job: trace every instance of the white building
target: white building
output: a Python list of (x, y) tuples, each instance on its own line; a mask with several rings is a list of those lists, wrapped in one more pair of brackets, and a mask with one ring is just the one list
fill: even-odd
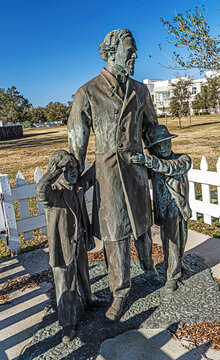
[[(170, 80), (154, 79), (146, 79), (142, 81), (147, 85), (147, 86), (149, 90), (155, 107), (158, 115), (165, 114), (169, 114), (169, 108), (170, 98), (172, 95), (172, 88), (171, 83), (173, 83), (177, 82), (179, 78), (174, 78)], [(198, 79), (194, 79), (194, 77), (188, 76), (183, 78), (192, 80), (192, 85), (190, 90), (191, 94), (190, 105), (193, 101), (197, 93), (201, 92), (201, 85), (206, 82), (206, 78), (207, 77), (212, 77), (210, 76), (216, 75), (216, 72), (211, 71), (207, 71), (209, 72), (206, 72), (206, 77), (205, 77), (203, 78)]]

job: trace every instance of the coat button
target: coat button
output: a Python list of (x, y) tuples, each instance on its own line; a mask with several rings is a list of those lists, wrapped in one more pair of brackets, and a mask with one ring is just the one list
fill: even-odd
[(123, 145), (124, 144), (120, 143), (119, 142), (118, 147), (123, 147)]
[(119, 110), (117, 109), (115, 109), (115, 114), (118, 114), (119, 112)]
[(122, 132), (125, 132), (126, 130), (125, 126), (124, 128), (123, 126), (121, 129)]

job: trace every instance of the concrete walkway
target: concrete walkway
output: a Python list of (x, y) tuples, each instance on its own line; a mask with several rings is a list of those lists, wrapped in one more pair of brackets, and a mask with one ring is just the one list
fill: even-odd
[[(220, 238), (210, 238), (209, 236), (196, 232), (197, 231), (188, 230), (188, 238), (185, 250), (185, 254), (196, 254), (204, 257), (207, 264), (212, 271), (213, 277), (220, 279)], [(153, 242), (159, 245), (163, 245), (162, 244), (159, 232), (159, 228), (154, 226), (153, 229)]]
[[(0, 360), (9, 360), (16, 359), (30, 341), (33, 331), (35, 325), (41, 321), (44, 307), (49, 298), (50, 283), (45, 282), (36, 287), (18, 290), (11, 293), (8, 301), (4, 304), (0, 305)], [(173, 339), (169, 332), (159, 329), (155, 330), (141, 329), (126, 333), (112, 340), (107, 340), (102, 345), (101, 350), (103, 349), (100, 359), (110, 360), (127, 359), (152, 359), (156, 360), (171, 359), (185, 360), (198, 359), (209, 359), (216, 360), (220, 358), (220, 352), (212, 351), (205, 345), (191, 351), (184, 347), (180, 342)], [(39, 273), (49, 268), (48, 261), (48, 248), (37, 250), (0, 262), (0, 290), (5, 282), (26, 275), (30, 275)], [(220, 279), (220, 239), (214, 239), (193, 231), (189, 231), (189, 239), (187, 244), (186, 253), (194, 253), (204, 256), (209, 266), (212, 270), (214, 276)], [(115, 348), (119, 345), (120, 353), (120, 357), (114, 353), (106, 355), (106, 346), (114, 340)], [(154, 243), (161, 244), (158, 228), (153, 227), (153, 239)], [(158, 353), (157, 357), (150, 357), (151, 351), (153, 355)], [(99, 241), (97, 251), (102, 247)], [(140, 346), (135, 345), (139, 338)], [(146, 357), (141, 357), (141, 354), (146, 354)], [(139, 349), (136, 353), (134, 349)], [(128, 350), (133, 353), (128, 354)]]
[[(17, 357), (31, 340), (33, 334), (34, 326), (40, 322), (43, 315), (44, 308), (49, 298), (48, 290), (51, 288), (51, 283), (43, 282), (39, 286), (18, 290), (11, 293), (7, 302), (0, 305), (0, 360), (16, 359)], [(33, 251), (11, 258), (11, 259), (0, 262), (0, 291), (7, 280), (14, 280), (19, 277), (27, 275), (37, 274), (49, 268), (48, 259), (48, 248)]]

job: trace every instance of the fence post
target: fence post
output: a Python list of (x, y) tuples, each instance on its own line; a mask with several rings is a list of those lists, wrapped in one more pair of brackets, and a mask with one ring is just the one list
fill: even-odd
[[(216, 165), (217, 173), (219, 176), (220, 178), (220, 157), (219, 157)], [(220, 188), (218, 185), (217, 190), (217, 194), (218, 204), (220, 207)], [(220, 223), (220, 213), (219, 215), (219, 225)]]
[[(42, 174), (39, 168), (37, 167), (35, 170), (34, 176), (34, 180), (37, 184), (38, 183), (42, 176)], [(45, 214), (42, 204), (37, 200), (38, 212), (39, 215), (41, 215)], [(47, 227), (42, 227), (41, 230), (41, 234), (43, 235), (47, 235)]]
[(7, 222), (8, 230), (9, 234), (8, 235), (8, 243), (11, 253), (17, 253), (20, 249), (19, 238), (16, 221), (14, 209), (13, 204), (12, 196), (9, 178), (8, 175), (0, 175), (0, 190), (3, 194), (4, 198), (4, 204)]
[[(19, 204), (20, 212), (21, 219), (29, 218), (30, 217), (29, 206), (28, 198), (24, 199), (22, 199), (18, 200)], [(16, 183), (17, 187), (24, 186), (26, 183), (26, 181), (23, 175), (20, 170), (19, 170), (16, 177)], [(28, 231), (23, 233), (24, 239), (24, 241), (33, 239), (33, 233), (32, 231)]]
[[(196, 199), (195, 184), (193, 181), (189, 181), (189, 201), (194, 200)], [(197, 213), (194, 211), (192, 211), (192, 215), (191, 220), (197, 221), (198, 219)], [(192, 161), (191, 169), (189, 171), (192, 169), (193, 169), (193, 163)]]
[[(202, 199), (204, 202), (209, 204), (211, 202), (210, 185), (206, 184), (202, 184), (201, 186), (202, 192)], [(205, 156), (202, 156), (202, 159), (200, 164), (200, 168), (203, 172), (208, 171), (208, 164), (206, 160)], [(204, 223), (212, 225), (212, 217), (209, 215), (204, 215)]]

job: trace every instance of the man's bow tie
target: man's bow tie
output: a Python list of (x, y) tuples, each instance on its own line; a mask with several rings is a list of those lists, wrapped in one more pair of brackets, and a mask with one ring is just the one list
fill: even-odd
[(128, 76), (126, 75), (117, 75), (116, 77), (119, 83), (124, 84), (127, 82)]

